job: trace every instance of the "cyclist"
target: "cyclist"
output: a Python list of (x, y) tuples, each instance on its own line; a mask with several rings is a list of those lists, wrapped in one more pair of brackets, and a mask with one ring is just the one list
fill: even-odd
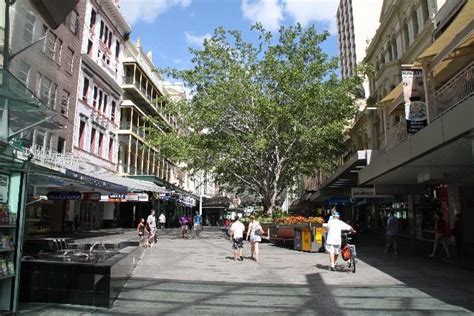
[(356, 231), (349, 225), (345, 223), (339, 219), (340, 215), (339, 212), (334, 212), (332, 219), (328, 221), (328, 223), (322, 225), (326, 227), (328, 232), (327, 237), (327, 250), (329, 251), (330, 265), (330, 270), (335, 271), (336, 266), (337, 258), (340, 253), (341, 244), (342, 242), (341, 237), (341, 233), (344, 229), (355, 233)]

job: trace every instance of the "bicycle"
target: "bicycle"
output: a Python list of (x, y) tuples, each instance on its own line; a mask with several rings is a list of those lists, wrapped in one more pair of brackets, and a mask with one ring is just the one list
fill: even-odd
[(357, 263), (356, 256), (356, 247), (355, 245), (353, 236), (351, 232), (345, 231), (341, 233), (342, 240), (341, 249), (342, 257), (344, 261), (348, 262), (348, 266), (350, 271), (354, 273), (356, 272), (356, 261)]

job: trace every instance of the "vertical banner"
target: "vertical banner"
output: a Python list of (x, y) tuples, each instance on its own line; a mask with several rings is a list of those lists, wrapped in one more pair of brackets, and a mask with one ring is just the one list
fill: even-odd
[(402, 70), (403, 91), (405, 107), (405, 115), (408, 134), (414, 134), (425, 127), (427, 124), (427, 113), (424, 86), (422, 69), (418, 69), (405, 67)]

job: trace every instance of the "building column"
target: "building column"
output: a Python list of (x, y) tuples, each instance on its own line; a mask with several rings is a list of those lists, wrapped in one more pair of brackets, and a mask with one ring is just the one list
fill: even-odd
[(128, 140), (127, 153), (128, 157), (127, 160), (126, 173), (129, 174), (130, 174), (131, 160), (131, 154), (132, 138), (130, 134)]

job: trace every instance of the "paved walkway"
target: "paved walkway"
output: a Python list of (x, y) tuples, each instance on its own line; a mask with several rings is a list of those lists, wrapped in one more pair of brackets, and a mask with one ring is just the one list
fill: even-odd
[[(474, 308), (474, 272), (424, 258), (400, 256), (396, 257), (380, 255), (381, 249), (377, 243), (361, 245), (358, 249), (359, 257), (356, 274), (346, 271), (342, 265), (337, 273), (328, 271), (328, 259), (326, 254), (310, 254), (277, 247), (270, 244), (261, 244), (261, 262), (257, 263), (247, 259), (242, 262), (234, 262), (231, 257), (231, 244), (218, 230), (206, 229), (200, 238), (184, 240), (178, 237), (175, 229), (161, 235), (157, 246), (147, 250), (135, 269), (133, 275), (111, 309), (96, 309), (67, 305), (27, 304), (22, 311), (30, 315), (117, 314), (173, 314), (177, 315), (216, 314), (222, 315), (241, 314), (277, 313), (290, 315), (382, 315), (472, 315)], [(249, 245), (245, 244), (245, 255), (249, 256)]]

